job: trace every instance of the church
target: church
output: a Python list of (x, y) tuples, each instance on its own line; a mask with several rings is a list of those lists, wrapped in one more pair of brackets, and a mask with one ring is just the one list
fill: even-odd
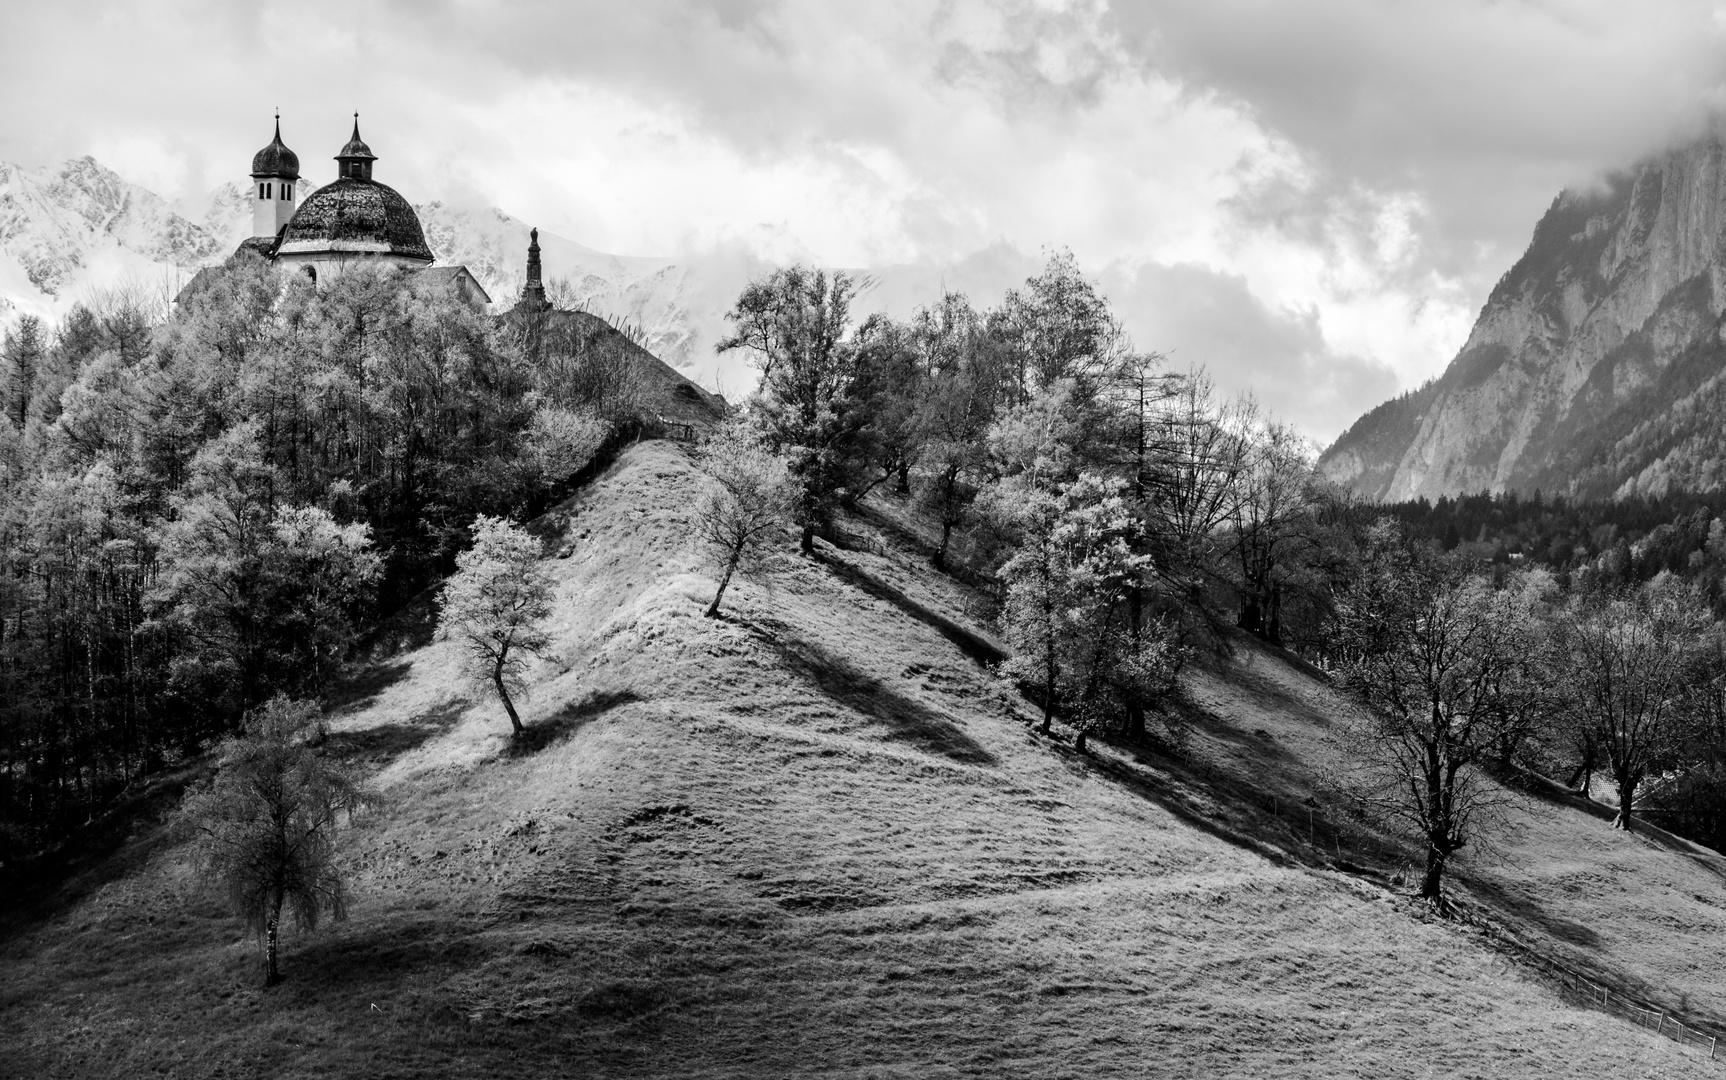
[(282, 142), (279, 114), (272, 142), (253, 156), (251, 171), (252, 235), (239, 246), (288, 271), (301, 273), (315, 281), (327, 281), (351, 267), (382, 264), (441, 280), (468, 302), (480, 306), (491, 304), (491, 298), (466, 266), (436, 267), (415, 209), (398, 191), (372, 178), (376, 156), (360, 136), (356, 112), (352, 136), (336, 155), (337, 179), (299, 198), (302, 187), (298, 155)]

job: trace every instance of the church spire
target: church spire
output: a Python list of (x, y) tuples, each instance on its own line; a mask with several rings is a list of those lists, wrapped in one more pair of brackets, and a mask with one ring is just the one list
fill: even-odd
[(538, 239), (537, 228), (530, 230), (527, 264), (527, 277), (518, 306), (528, 311), (547, 311), (552, 306), (546, 297), (542, 276), (540, 250)]
[(356, 179), (371, 180), (372, 162), (377, 159), (361, 138), (358, 128), (358, 113), (355, 111), (353, 133), (348, 143), (344, 145), (335, 157), (339, 164), (338, 177)]

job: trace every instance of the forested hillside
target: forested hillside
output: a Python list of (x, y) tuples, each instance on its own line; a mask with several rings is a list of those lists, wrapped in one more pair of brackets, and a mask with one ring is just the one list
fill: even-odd
[(124, 303), (100, 310), (80, 308), (54, 329), (27, 317), (5, 337), (0, 398), (0, 734), (0, 860), (38, 848), (96, 813), (125, 785), (227, 734), (240, 716), (276, 694), (317, 698), (342, 664), (355, 637), (447, 572), (475, 514), (533, 514), (608, 441), (640, 431), (677, 378), (618, 332), (579, 312), (497, 322), (441, 291), (393, 273), (353, 272), (321, 292), (242, 255), (164, 321), (159, 311)]

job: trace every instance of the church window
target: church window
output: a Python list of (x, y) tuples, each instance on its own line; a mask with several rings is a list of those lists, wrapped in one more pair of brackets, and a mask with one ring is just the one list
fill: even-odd
[(258, 190), (258, 198), (261, 200), (267, 198), (266, 185), (260, 183)]
[(282, 197), (284, 201), (291, 201), (293, 197), (293, 184), (284, 184)]

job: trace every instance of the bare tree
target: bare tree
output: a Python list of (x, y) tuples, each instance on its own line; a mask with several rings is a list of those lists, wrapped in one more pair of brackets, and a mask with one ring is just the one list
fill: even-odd
[(1339, 627), (1346, 642), (1341, 684), (1366, 706), (1366, 715), (1352, 731), (1363, 766), (1351, 783), (1357, 796), (1371, 808), (1417, 829), (1425, 844), (1427, 861), (1420, 896), (1441, 904), (1443, 874), (1454, 853), (1501, 827), (1502, 790), (1480, 770), (1513, 726), (1531, 723), (1534, 700), (1543, 692), (1529, 665), (1538, 652), (1538, 632), (1528, 588), (1493, 588), (1490, 582), (1430, 550), (1406, 548), (1388, 522), (1373, 527), (1361, 574), (1339, 606)]
[(762, 567), (772, 534), (788, 520), (797, 495), (784, 461), (765, 447), (757, 433), (736, 422), (718, 431), (703, 448), (702, 464), (711, 479), (697, 513), (697, 530), (719, 579), (715, 595), (704, 614), (710, 618), (717, 617), (723, 596), (734, 574)]
[(1284, 580), (1304, 536), (1307, 512), (1312, 504), (1313, 457), (1306, 441), (1291, 428), (1273, 423), (1264, 427), (1248, 444), (1229, 507), (1230, 538), (1238, 572), (1236, 586), (1240, 599), (1238, 626), (1273, 643), (1280, 643), (1280, 611)]
[(1665, 574), (1632, 596), (1607, 601), (1578, 599), (1563, 624), (1565, 651), (1563, 671), (1567, 703), (1609, 766), (1620, 803), (1613, 827), (1629, 830), (1637, 789), (1655, 767), (1667, 763), (1679, 750), (1693, 709), (1699, 705), (1694, 693), (1696, 669), (1707, 653), (1704, 646), (1711, 622), (1707, 609)]
[(1147, 500), (1151, 534), (1158, 539), (1159, 571), (1178, 578), (1170, 582), (1190, 596), (1203, 586), (1200, 571), (1212, 562), (1211, 552), (1218, 530), (1229, 518), (1237, 486), (1247, 462), (1248, 428), (1253, 418), (1249, 402), (1225, 406), (1216, 400), (1213, 384), (1203, 371), (1189, 371), (1173, 381), (1166, 396), (1160, 399), (1148, 430), (1142, 437), (1148, 451), (1140, 482)]
[(473, 526), (474, 546), (457, 557), (457, 570), (442, 589), (439, 637), (457, 642), (463, 655), (465, 676), (477, 686), (494, 689), (507, 711), (515, 736), (525, 731), (511, 696), (526, 689), (523, 677), (530, 656), (542, 655), (550, 641), (541, 624), (550, 611), (552, 583), (540, 563), (539, 541), (505, 519), (481, 516)]
[(188, 795), (180, 810), (177, 827), (192, 838), (209, 877), (223, 889), (232, 908), (266, 944), (266, 987), (280, 982), (277, 931), (285, 908), (301, 929), (314, 929), (324, 914), (341, 921), (347, 913), (347, 893), (335, 861), (339, 815), (351, 813), (375, 800), (336, 765), (307, 744), (319, 711), (314, 703), (277, 697), (250, 715), (240, 736), (222, 743), (216, 777)]

